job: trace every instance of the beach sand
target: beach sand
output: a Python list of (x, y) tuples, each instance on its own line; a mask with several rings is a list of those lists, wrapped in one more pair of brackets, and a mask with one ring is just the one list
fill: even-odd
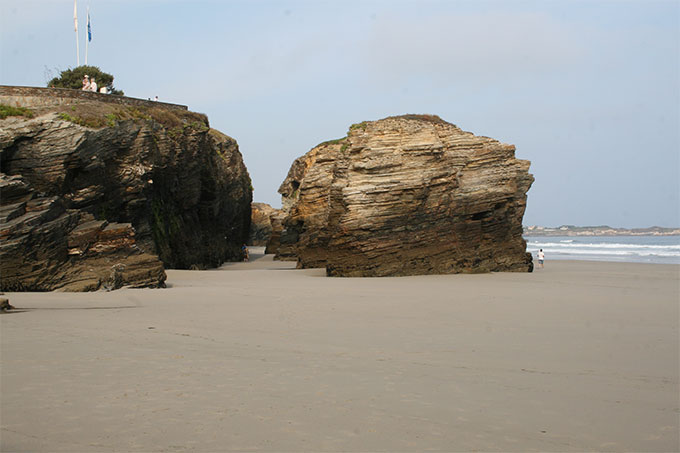
[(679, 266), (593, 262), (548, 261), (545, 268), (530, 274), (511, 273), (354, 279), (326, 278), (324, 270), (295, 270), (292, 262), (275, 262), (253, 250), (251, 263), (228, 264), (215, 271), (168, 271), (168, 288), (89, 293), (9, 293), (15, 311), (1, 315), (0, 447), (2, 451), (60, 452), (307, 451), (673, 451), (679, 450)]

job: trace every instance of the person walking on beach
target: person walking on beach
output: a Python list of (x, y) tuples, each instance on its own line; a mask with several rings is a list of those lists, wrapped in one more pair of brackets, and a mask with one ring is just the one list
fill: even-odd
[(246, 244), (244, 243), (241, 250), (242, 250), (243, 261), (248, 262), (249, 260), (249, 254), (248, 249)]
[(538, 261), (540, 268), (543, 268), (544, 266), (544, 259), (545, 259), (543, 250), (541, 249), (540, 248), (537, 254), (538, 260)]

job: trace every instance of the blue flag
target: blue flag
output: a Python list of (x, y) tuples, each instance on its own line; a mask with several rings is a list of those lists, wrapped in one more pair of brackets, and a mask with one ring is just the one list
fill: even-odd
[(88, 12), (87, 23), (88, 41), (91, 42), (92, 38), (90, 22), (89, 10)]

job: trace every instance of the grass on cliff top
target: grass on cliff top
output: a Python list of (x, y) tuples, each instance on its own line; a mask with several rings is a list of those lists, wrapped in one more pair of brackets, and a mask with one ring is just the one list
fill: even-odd
[(428, 114), (407, 114), (403, 115), (393, 116), (385, 119), (398, 119), (415, 120), (433, 123), (433, 124), (450, 125), (457, 127), (455, 124), (447, 122), (436, 115)]
[(209, 132), (210, 135), (214, 136), (217, 140), (222, 141), (235, 141), (235, 139), (234, 139), (228, 135), (218, 130), (214, 129), (210, 129)]
[(122, 106), (105, 103), (77, 103), (72, 105), (62, 106), (57, 110), (58, 118), (83, 126), (97, 129), (107, 127), (115, 127), (117, 123), (130, 120), (137, 122), (154, 121), (162, 125), (169, 131), (174, 131), (178, 133), (183, 133), (184, 129), (189, 128), (206, 132), (209, 128), (207, 117), (203, 114), (181, 110), (168, 109), (161, 107), (133, 106)]
[(343, 138), (334, 139), (326, 141), (323, 142), (318, 144), (317, 146), (328, 145), (339, 144), (344, 142), (347, 138), (348, 137), (341, 137)]
[(34, 112), (28, 108), (20, 107), (14, 107), (4, 104), (0, 104), (0, 119), (4, 119), (10, 116), (21, 116), (29, 118), (34, 118)]
[(360, 129), (363, 131), (365, 131), (367, 127), (368, 123), (367, 121), (362, 121), (364, 122), (352, 124), (349, 128), (349, 131), (352, 131)]

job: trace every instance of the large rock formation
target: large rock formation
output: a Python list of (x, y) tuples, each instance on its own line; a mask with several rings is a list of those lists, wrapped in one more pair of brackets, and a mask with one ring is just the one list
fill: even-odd
[[(0, 238), (0, 290), (87, 290), (125, 285), (142, 286), (161, 286), (165, 278), (163, 268), (198, 268), (215, 267), (226, 261), (240, 259), (240, 246), (247, 240), (250, 222), (251, 183), (236, 142), (218, 131), (210, 129), (206, 116), (179, 109), (139, 105), (129, 106), (96, 100), (92, 99), (68, 101), (63, 99), (56, 105), (22, 105), (33, 109), (33, 117), (11, 116), (0, 121), (1, 199)], [(5, 101), (0, 90), (0, 104)]]
[(330, 276), (381, 276), (441, 273), (506, 271), (530, 271), (534, 267), (522, 236), (522, 219), (526, 205), (526, 194), (534, 179), (528, 172), (530, 162), (514, 158), (515, 147), (486, 137), (478, 137), (434, 116), (426, 115), (407, 115), (353, 125), (345, 138), (320, 144), (295, 162), (280, 189), (285, 206), (290, 206), (281, 237), (280, 255), (297, 257), (299, 267), (325, 267)]

